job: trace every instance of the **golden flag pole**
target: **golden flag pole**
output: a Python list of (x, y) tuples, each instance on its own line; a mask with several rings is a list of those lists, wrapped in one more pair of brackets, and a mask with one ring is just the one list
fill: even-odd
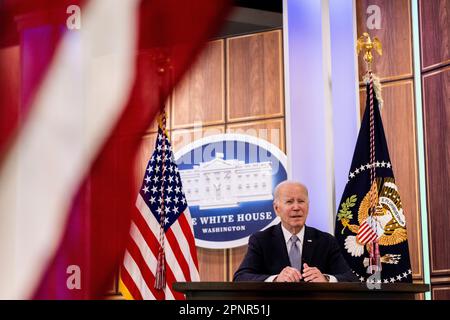
[[(358, 54), (363, 53), (363, 58), (366, 63), (367, 70), (365, 78), (369, 85), (370, 118), (370, 198), (370, 217), (374, 216), (376, 212), (376, 208), (378, 204), (378, 188), (376, 180), (375, 159), (375, 138), (374, 133), (375, 129), (374, 120), (374, 89), (378, 92), (377, 97), (381, 101), (381, 87), (378, 80), (376, 86), (378, 86), (378, 90), (374, 86), (374, 78), (372, 71), (373, 55), (371, 51), (375, 49), (380, 56), (382, 55), (382, 46), (380, 40), (375, 36), (372, 41), (370, 35), (365, 31), (362, 36), (358, 38), (356, 49)], [(369, 244), (370, 263), (367, 272), (372, 274), (381, 272), (381, 261), (379, 249), (378, 236), (377, 239), (373, 241)], [(377, 230), (376, 226), (371, 226), (373, 230)]]

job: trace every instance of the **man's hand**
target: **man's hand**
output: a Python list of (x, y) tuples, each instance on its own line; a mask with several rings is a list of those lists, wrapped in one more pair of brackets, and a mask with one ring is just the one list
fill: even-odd
[(328, 282), (328, 281), (318, 268), (314, 267), (309, 267), (305, 262), (303, 265), (303, 275), (302, 275), (305, 282)]
[(288, 266), (283, 269), (280, 273), (274, 280), (274, 282), (299, 282), (302, 278), (300, 271), (295, 268)]

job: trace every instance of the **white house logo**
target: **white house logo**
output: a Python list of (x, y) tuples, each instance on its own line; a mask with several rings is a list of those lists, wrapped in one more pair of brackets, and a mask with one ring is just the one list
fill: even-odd
[(216, 151), (216, 158), (211, 161), (194, 165), (194, 169), (180, 171), (180, 173), (189, 206), (199, 206), (200, 210), (217, 208), (236, 207), (240, 202), (263, 200), (272, 200), (272, 167), (271, 162), (255, 163), (247, 163), (235, 159), (231, 160), (224, 160), (224, 154)]
[(176, 153), (175, 157), (179, 168), (184, 190), (188, 203), (193, 222), (196, 244), (201, 247), (208, 248), (231, 248), (247, 244), (248, 238), (252, 233), (266, 228), (278, 222), (272, 206), (273, 199), (272, 190), (280, 182), (286, 179), (286, 155), (274, 145), (264, 140), (247, 135), (229, 134), (222, 134), (204, 138), (193, 142)]

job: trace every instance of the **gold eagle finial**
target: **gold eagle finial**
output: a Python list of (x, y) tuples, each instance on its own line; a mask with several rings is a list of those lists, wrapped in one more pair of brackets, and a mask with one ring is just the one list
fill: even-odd
[(370, 70), (373, 59), (372, 50), (375, 49), (379, 55), (382, 55), (382, 45), (380, 41), (377, 37), (374, 37), (372, 41), (367, 31), (366, 33), (365, 31), (362, 36), (358, 38), (357, 43), (356, 50), (357, 48), (357, 54), (361, 54), (360, 53), (364, 48), (364, 54), (363, 58), (366, 62), (368, 65), (368, 70)]

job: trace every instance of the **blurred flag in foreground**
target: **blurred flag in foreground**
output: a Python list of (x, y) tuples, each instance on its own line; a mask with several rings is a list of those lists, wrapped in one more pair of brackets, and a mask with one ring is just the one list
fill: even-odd
[(228, 11), (228, 1), (222, 0), (126, 0), (7, 0), (0, 2), (0, 255), (0, 299), (74, 299), (101, 298), (107, 289), (122, 259), (129, 228), (129, 218), (135, 203), (132, 168), (141, 137), (153, 120), (161, 104), (193, 61), (207, 39), (215, 33)]
[(199, 281), (198, 264), (192, 223), (179, 172), (165, 128), (166, 119), (164, 112), (160, 123), (154, 151), (148, 162), (142, 185), (137, 198), (135, 211), (132, 217), (130, 232), (130, 238), (128, 242), (124, 260), (121, 270), (121, 291), (127, 299), (154, 299), (163, 300), (184, 299), (184, 295), (172, 289), (172, 284), (176, 281)]

